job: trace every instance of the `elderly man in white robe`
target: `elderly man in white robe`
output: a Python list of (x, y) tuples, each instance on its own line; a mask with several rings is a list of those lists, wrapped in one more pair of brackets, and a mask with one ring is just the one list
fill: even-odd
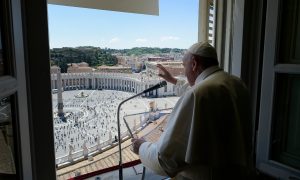
[(163, 73), (159, 75), (169, 82), (175, 84), (178, 88), (178, 92), (181, 96), (170, 115), (164, 132), (158, 141), (154, 143), (148, 142), (142, 138), (138, 139), (132, 139), (133, 145), (133, 151), (139, 155), (143, 165), (160, 175), (167, 176), (177, 179), (210, 180), (221, 179), (253, 179), (250, 177), (252, 170), (252, 124), (250, 120), (250, 103), (247, 89), (241, 80), (223, 71), (218, 65), (216, 50), (207, 42), (193, 44), (187, 51), (183, 59), (183, 64), (188, 83), (185, 83), (173, 77), (161, 64), (157, 66)]

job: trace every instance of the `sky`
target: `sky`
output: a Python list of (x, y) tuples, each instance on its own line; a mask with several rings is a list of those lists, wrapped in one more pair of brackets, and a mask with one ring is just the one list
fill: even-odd
[(199, 0), (159, 0), (159, 16), (148, 15), (101, 10), (53, 5), (48, 4), (48, 14), (49, 32), (50, 48), (88, 46), (92, 46), (104, 48), (119, 49), (126, 49), (134, 47), (149, 47), (172, 48), (179, 48), (186, 49), (191, 45), (197, 41), (198, 27), (198, 16)]

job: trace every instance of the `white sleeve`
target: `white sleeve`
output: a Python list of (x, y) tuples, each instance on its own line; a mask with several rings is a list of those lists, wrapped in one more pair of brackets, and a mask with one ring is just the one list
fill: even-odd
[(158, 149), (156, 143), (146, 142), (142, 144), (139, 149), (139, 153), (140, 159), (143, 165), (148, 168), (155, 172), (157, 174), (164, 176), (168, 176), (164, 171), (161, 166), (158, 159)]
[(186, 82), (186, 80), (181, 79), (177, 79), (177, 81), (175, 85), (175, 94), (178, 96), (180, 96), (184, 94), (190, 87), (188, 82)]
[(170, 114), (169, 119), (164, 131), (158, 141), (154, 143), (146, 142), (141, 145), (139, 149), (139, 155), (142, 163), (146, 167), (158, 174), (161, 175), (173, 177), (186, 165), (184, 161), (185, 152), (186, 148), (188, 135), (190, 130), (189, 125), (189, 121), (192, 119), (193, 113), (187, 113), (194, 110), (194, 98), (193, 93), (188, 91), (179, 99), (174, 108), (172, 113)]

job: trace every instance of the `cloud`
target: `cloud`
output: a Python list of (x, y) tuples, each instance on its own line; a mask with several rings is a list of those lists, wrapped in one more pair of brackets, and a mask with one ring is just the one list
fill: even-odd
[(146, 42), (148, 41), (148, 40), (144, 38), (139, 38), (134, 41), (139, 42), (143, 42), (141, 43)]
[(162, 41), (176, 41), (180, 39), (179, 37), (173, 36), (164, 36), (159, 39)]
[(109, 42), (110, 43), (116, 43), (120, 41), (121, 40), (117, 37), (112, 38)]

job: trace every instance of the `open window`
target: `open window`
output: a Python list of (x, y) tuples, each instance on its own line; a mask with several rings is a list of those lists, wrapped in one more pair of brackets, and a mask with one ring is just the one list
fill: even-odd
[(262, 75), (262, 90), (259, 122), (257, 142), (257, 165), (258, 169), (272, 176), (282, 179), (298, 179), (300, 175), (300, 116), (299, 112), (300, 104), (300, 98), (299, 94), (300, 90), (300, 32), (300, 5), (299, 1), (288, 0), (288, 1), (277, 0), (267, 2), (265, 44), (264, 61)]
[[(116, 124), (115, 119), (116, 102), (119, 103), (120, 99), (139, 92), (158, 83), (159, 78), (149, 77), (146, 71), (139, 74), (135, 72), (129, 75), (125, 73), (114, 72), (106, 66), (97, 68), (93, 71), (87, 72), (78, 72), (74, 71), (83, 67), (87, 70), (86, 63), (82, 63), (78, 62), (74, 63), (70, 62), (68, 69), (61, 66), (61, 70), (58, 63), (56, 67), (51, 67), (51, 81), (53, 101), (55, 145), (57, 176), (58, 179), (69, 178), (90, 173), (92, 174), (116, 166), (118, 161), (118, 154), (116, 150)], [(198, 32), (198, 0), (193, 0), (192, 5), (188, 6), (182, 1), (174, 2), (164, 1), (163, 18), (155, 16), (146, 16), (138, 14), (121, 13), (113, 11), (140, 13), (135, 10), (136, 8), (144, 11), (145, 14), (152, 14), (153, 10), (143, 10), (143, 6), (147, 9), (153, 7), (148, 5), (158, 3), (158, 1), (136, 1), (128, 0), (126, 5), (121, 5), (115, 1), (105, 1), (112, 6), (100, 8), (103, 1), (99, 1), (96, 7), (88, 3), (93, 1), (55, 1), (51, 0), (47, 2), (51, 4), (56, 4), (55, 6), (49, 5), (49, 10), (53, 7), (60, 8), (64, 8), (70, 11), (85, 12), (84, 16), (92, 11), (94, 16), (97, 12), (98, 14), (111, 13), (120, 18), (125, 17), (122, 22), (117, 19), (105, 21), (100, 18), (111, 19), (105, 16), (99, 17), (95, 23), (96, 17), (93, 23), (101, 25), (101, 29), (109, 28), (112, 24), (118, 24), (114, 29), (110, 29), (120, 36), (126, 34), (126, 30), (129, 29), (136, 34), (142, 34), (149, 29), (156, 37), (150, 37), (150, 41), (156, 41), (157, 44), (169, 41), (174, 42), (176, 41), (183, 42), (187, 48), (197, 40)], [(175, 97), (172, 97), (163, 103), (157, 103), (151, 107), (151, 114), (147, 105), (152, 103), (141, 99), (134, 105), (132, 104), (131, 110), (127, 112), (123, 110), (121, 114), (126, 113), (124, 117), (131, 119), (129, 126), (136, 130), (144, 127), (146, 118), (152, 120), (164, 113), (159, 111), (153, 112), (157, 109), (167, 109), (173, 107), (176, 101)], [(145, 57), (150, 59), (166, 61), (166, 62), (176, 60), (173, 64), (168, 65), (174, 73), (180, 74), (178, 71), (183, 69), (181, 62), (181, 58), (184, 51), (178, 48), (167, 48), (162, 48), (165, 52), (165, 56), (159, 57)], [(56, 109), (60, 106), (56, 99), (60, 90), (64, 90), (64, 105), (65, 115), (72, 121), (78, 121), (74, 124), (62, 122), (64, 119), (57, 117)], [(157, 100), (163, 96), (173, 96), (175, 91), (171, 84), (168, 86), (146, 94), (144, 98), (155, 97)], [(213, 6), (212, 2), (207, 4), (206, 11), (210, 11), (210, 15), (206, 21), (207, 35), (206, 40), (210, 38), (211, 44), (213, 35)], [(124, 164), (139, 158), (135, 155), (126, 147), (123, 154)], [(90, 122), (82, 121), (81, 116), (86, 114), (85, 112), (98, 116), (98, 112), (103, 116), (98, 118), (99, 123), (90, 118)], [(63, 5), (112, 10), (112, 12), (91, 10), (58, 6), (56, 5)], [(54, 53), (49, 57), (53, 58), (53, 62), (62, 57), (62, 53), (56, 48), (50, 50)], [(52, 16), (57, 14), (48, 11), (49, 17), (50, 29), (54, 27), (59, 28), (63, 28), (51, 19)], [(169, 35), (179, 31), (186, 31), (188, 26), (191, 33), (184, 34), (180, 37), (176, 37)], [(78, 136), (74, 134), (82, 131), (83, 124), (90, 124), (92, 128), (87, 128), (86, 132)], [(85, 51), (92, 49), (98, 50), (106, 46), (98, 46), (96, 47), (80, 47), (80, 50)], [(109, 120), (113, 127), (107, 127), (106, 123), (100, 124), (104, 117), (105, 120)], [(128, 140), (128, 133), (121, 131), (122, 139)], [(97, 38), (107, 38), (105, 33), (99, 32)], [(83, 33), (71, 38), (77, 39), (81, 39), (80, 36), (87, 36)], [(128, 61), (127, 65), (135, 66), (135, 61)], [(165, 36), (158, 35), (163, 29), (167, 29), (168, 32), (163, 31)], [(66, 20), (66, 24), (77, 18), (72, 15), (70, 21)], [(133, 40), (141, 42), (148, 40), (140, 38)], [(168, 6), (172, 7), (177, 6), (180, 11), (176, 11)], [(68, 54), (73, 54), (72, 48), (69, 48)], [(122, 97), (115, 95), (113, 91), (117, 91)], [(152, 23), (148, 21), (151, 17), (152, 22), (156, 20), (158, 23)], [(85, 138), (87, 136), (87, 143), (83, 145)], [(72, 131), (65, 133), (64, 128)], [(72, 109), (76, 109), (73, 113), (68, 110)], [(88, 26), (84, 31), (89, 32)], [(72, 28), (68, 29), (65, 30), (72, 32)], [(96, 64), (89, 63), (90, 67)], [(98, 111), (94, 114), (93, 108)], [(84, 27), (83, 23), (79, 22), (80, 25)], [(188, 44), (187, 39), (192, 39)], [(142, 111), (138, 112), (141, 107), (143, 107)], [(193, 13), (185, 13), (190, 10)], [(97, 135), (101, 135), (101, 137), (95, 138)], [(50, 42), (52, 36), (50, 31)], [(129, 8), (124, 11), (124, 7)], [(135, 24), (130, 24), (132, 20)], [(99, 104), (95, 104), (99, 99)], [(108, 111), (112, 112), (112, 115), (108, 113)], [(63, 37), (60, 41), (64, 42)], [(83, 41), (84, 45), (88, 42)], [(169, 53), (171, 58), (166, 55)], [(183, 23), (181, 20), (187, 20)], [(156, 48), (151, 44), (154, 50)], [(129, 57), (125, 57), (121, 61)], [(153, 69), (157, 69), (155, 65)], [(62, 142), (62, 139), (67, 141)], [(72, 55), (75, 57), (76, 53)], [(101, 106), (104, 104), (108, 106)]]

